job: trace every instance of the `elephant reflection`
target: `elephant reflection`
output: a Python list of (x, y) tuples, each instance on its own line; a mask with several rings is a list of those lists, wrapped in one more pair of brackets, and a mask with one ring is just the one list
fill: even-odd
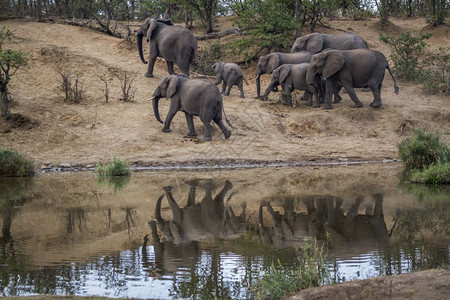
[[(149, 223), (152, 231), (152, 235), (155, 252), (155, 259), (160, 269), (170, 271), (176, 271), (180, 263), (184, 266), (190, 265), (194, 266), (200, 254), (200, 245), (198, 241), (217, 238), (228, 239), (238, 237), (246, 231), (246, 207), (245, 202), (242, 206), (242, 211), (240, 215), (235, 215), (233, 209), (227, 205), (233, 194), (230, 194), (225, 203), (225, 197), (232, 188), (232, 184), (227, 180), (222, 189), (214, 198), (212, 194), (214, 187), (212, 180), (204, 180), (191, 182), (186, 206), (182, 208), (179, 207), (172, 194), (172, 186), (164, 187), (165, 195), (169, 203), (172, 215), (172, 220), (164, 220), (161, 214), (161, 206), (164, 195), (160, 196), (156, 204), (155, 213), (155, 220)], [(203, 187), (205, 191), (205, 195), (201, 202), (196, 204), (195, 201), (197, 187)], [(177, 259), (173, 258), (181, 258), (181, 262)], [(161, 236), (157, 233), (158, 228)]]
[[(264, 244), (273, 246), (277, 248), (290, 247), (298, 248), (306, 241), (310, 240), (315, 237), (319, 237), (323, 233), (324, 215), (324, 208), (323, 201), (317, 201), (315, 204), (313, 198), (307, 198), (302, 200), (306, 207), (307, 213), (296, 213), (294, 210), (294, 198), (290, 197), (284, 199), (283, 207), (284, 213), (282, 214), (274, 210), (269, 202), (263, 201), (260, 206), (259, 213), (259, 228), (260, 236)], [(263, 209), (264, 205), (271, 217), (273, 226), (264, 226)]]
[[(374, 208), (370, 205), (366, 206), (366, 211), (364, 215), (358, 213), (360, 207), (364, 200), (364, 197), (357, 197), (354, 203), (345, 214), (342, 207), (343, 199), (331, 196), (316, 196), (303, 198), (302, 201), (306, 208), (306, 213), (296, 213), (294, 210), (294, 198), (285, 198), (283, 207), (284, 213), (282, 214), (273, 210), (270, 204), (263, 202), (260, 206), (259, 216), (260, 228), (260, 233), (263, 243), (272, 245), (276, 247), (284, 247), (289, 246), (298, 247), (306, 240), (317, 238), (320, 242), (325, 239), (327, 233), (330, 237), (330, 247), (335, 248), (343, 246), (361, 247), (370, 246), (375, 246), (382, 247), (388, 245), (392, 229), (389, 233), (384, 220), (383, 205), (383, 194), (374, 194), (372, 198), (374, 202)], [(269, 227), (263, 225), (263, 207), (266, 206), (267, 210), (273, 221), (273, 226)]]

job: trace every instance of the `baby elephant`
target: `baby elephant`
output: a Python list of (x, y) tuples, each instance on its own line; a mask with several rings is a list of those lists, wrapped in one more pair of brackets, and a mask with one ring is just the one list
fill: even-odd
[[(153, 96), (153, 106), (155, 117), (159, 122), (164, 124), (162, 132), (170, 132), (170, 124), (173, 118), (178, 111), (184, 111), (189, 131), (188, 136), (197, 136), (193, 121), (193, 116), (199, 116), (204, 125), (204, 134), (203, 141), (211, 141), (211, 127), (210, 122), (214, 121), (222, 131), (226, 139), (230, 138), (231, 132), (222, 122), (222, 111), (226, 121), (234, 129), (224, 112), (222, 97), (217, 87), (213, 84), (205, 80), (199, 79), (191, 79), (187, 76), (183, 74), (181, 75), (171, 75), (162, 79), (162, 80), (154, 92)], [(171, 100), (170, 107), (165, 122), (160, 119), (158, 105), (159, 99), (164, 97)]]
[(243, 84), (244, 78), (243, 73), (240, 67), (236, 63), (231, 63), (217, 62), (212, 65), (212, 69), (216, 76), (216, 80), (215, 80), (214, 84), (219, 85), (223, 80), (222, 90), (222, 94), (229, 96), (232, 86), (235, 85), (240, 89), (240, 98), (244, 98)]

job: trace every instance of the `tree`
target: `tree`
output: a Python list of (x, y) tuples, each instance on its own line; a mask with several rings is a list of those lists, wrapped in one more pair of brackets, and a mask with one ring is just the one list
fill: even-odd
[(8, 49), (4, 49), (4, 43), (11, 40), (13, 37), (12, 31), (4, 27), (0, 31), (0, 99), (1, 117), (8, 119), (10, 116), (9, 106), (8, 91), (8, 85), (11, 79), (15, 74), (20, 67), (25, 65), (27, 61), (27, 57), (26, 53), (19, 51), (15, 51)]
[(218, 5), (218, 0), (179, 0), (178, 2), (183, 6), (192, 8), (196, 13), (200, 19), (205, 30), (206, 34), (213, 32), (213, 28), (212, 24), (214, 16), (215, 16)]
[(427, 14), (427, 22), (435, 27), (444, 23), (445, 18), (448, 13), (450, 9), (450, 5), (448, 1), (449, 0), (426, 0)]

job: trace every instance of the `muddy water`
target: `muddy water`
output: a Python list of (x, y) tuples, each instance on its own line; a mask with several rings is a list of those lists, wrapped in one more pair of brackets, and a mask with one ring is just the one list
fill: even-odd
[(127, 178), (98, 182), (93, 172), (41, 174), (30, 179), (0, 179), (0, 221), (3, 227), (0, 242), (0, 284), (3, 297), (43, 294), (152, 298), (251, 298), (248, 286), (274, 262), (278, 261), (287, 266), (294, 264), (300, 248), (304, 243), (317, 239), (321, 243), (327, 243), (329, 250), (329, 267), (335, 281), (362, 279), (374, 276), (403, 273), (450, 264), (450, 191), (448, 187), (430, 188), (400, 184), (401, 165), (393, 163), (379, 165), (256, 169), (184, 172), (155, 171), (151, 172), (135, 172)]

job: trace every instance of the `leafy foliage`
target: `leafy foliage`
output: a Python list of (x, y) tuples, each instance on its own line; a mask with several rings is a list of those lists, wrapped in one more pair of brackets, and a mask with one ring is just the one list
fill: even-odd
[(446, 163), (450, 161), (450, 150), (442, 139), (440, 135), (432, 132), (428, 132), (421, 128), (417, 128), (413, 136), (403, 139), (398, 145), (399, 155), (404, 163), (407, 170), (423, 170), (434, 164), (441, 163)]
[(381, 41), (391, 46), (394, 51), (391, 57), (394, 63), (394, 71), (398, 77), (408, 80), (418, 80), (421, 76), (420, 59), (424, 53), (426, 46), (425, 40), (430, 38), (432, 34), (422, 34), (418, 36), (414, 36), (410, 31), (397, 36), (389, 35), (385, 36), (381, 33), (380, 38)]
[(101, 164), (100, 163), (96, 165), (96, 170), (97, 174), (99, 177), (120, 176), (125, 176), (130, 174), (130, 169), (127, 163), (117, 158), (114, 158), (112, 162)]
[(0, 176), (7, 177), (21, 177), (30, 176), (34, 174), (34, 164), (33, 160), (29, 159), (24, 155), (18, 152), (4, 149), (0, 149)]
[(264, 0), (266, 1), (254, 0), (242, 2), (237, 2), (230, 5), (236, 16), (234, 23), (243, 30), (247, 34), (240, 39), (232, 43), (231, 47), (234, 52), (241, 53), (243, 52), (246, 59), (250, 57), (255, 51), (258, 52), (264, 49), (278, 51), (282, 51), (292, 44), (292, 35), (297, 26), (292, 14), (292, 11), (288, 5), (290, 1)]
[(421, 79), (424, 83), (422, 89), (423, 91), (428, 93), (435, 94), (441, 92), (445, 94), (450, 95), (450, 47), (439, 47), (437, 51), (427, 53), (423, 62), (424, 68)]
[(317, 243), (307, 243), (299, 249), (303, 253), (298, 258), (297, 264), (292, 267), (285, 267), (278, 261), (277, 265), (274, 262), (267, 272), (251, 287), (256, 299), (281, 299), (300, 290), (318, 286), (330, 279), (328, 270), (325, 265), (326, 253), (323, 247), (319, 247)]
[(443, 184), (450, 183), (450, 161), (442, 164), (434, 164), (426, 168), (422, 171), (417, 171), (412, 173), (411, 177), (411, 181), (413, 182), (427, 184)]

